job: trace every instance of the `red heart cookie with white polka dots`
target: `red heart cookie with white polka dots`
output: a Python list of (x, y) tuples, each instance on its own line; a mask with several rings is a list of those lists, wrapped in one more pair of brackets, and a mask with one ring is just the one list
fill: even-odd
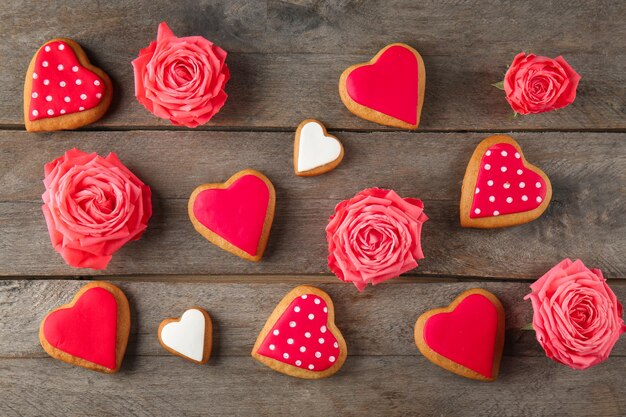
[(53, 39), (42, 46), (32, 59), (25, 79), (24, 96), (24, 112), (26, 131), (48, 131), (74, 129), (91, 123), (101, 118), (106, 112), (111, 102), (113, 86), (110, 79), (105, 72), (91, 64), (82, 48), (75, 42), (69, 39)]
[(275, 370), (288, 375), (306, 379), (319, 379), (333, 375), (341, 368), (347, 356), (347, 347), (343, 337), (334, 322), (334, 310), (332, 301), (326, 292), (310, 286), (299, 286), (288, 293), (278, 305), (270, 316), (258, 337), (252, 351), (252, 356), (258, 361)]
[(551, 182), (542, 170), (527, 162), (517, 142), (507, 135), (494, 135), (483, 140), (475, 150), (468, 165), (463, 182), (460, 206), (460, 218), (462, 227), (487, 228), (506, 227), (526, 223), (538, 218), (548, 207), (552, 194)]

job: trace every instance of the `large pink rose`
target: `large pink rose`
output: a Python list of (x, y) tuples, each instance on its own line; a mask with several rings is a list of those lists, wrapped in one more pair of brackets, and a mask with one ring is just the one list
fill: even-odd
[(575, 100), (577, 87), (581, 76), (560, 56), (554, 59), (531, 54), (527, 55), (522, 52), (515, 57), (505, 76), (503, 85), (507, 100), (515, 112), (520, 114), (541, 113), (565, 107)]
[(166, 23), (160, 23), (158, 30), (157, 40), (141, 51), (133, 62), (135, 81), (135, 94), (140, 103), (157, 116), (169, 120), (172, 124), (185, 126), (193, 128), (206, 123), (223, 107), (228, 97), (224, 89), (230, 77), (229, 70), (225, 62), (227, 52), (201, 36), (194, 36), (178, 38), (171, 32)]
[(626, 329), (622, 316), (622, 307), (598, 269), (589, 269), (579, 260), (573, 262), (566, 258), (531, 285), (532, 293), (524, 297), (531, 300), (534, 312), (533, 323), (537, 339), (549, 357), (574, 369), (585, 369), (604, 361), (609, 355), (618, 338)]
[(338, 278), (346, 282), (352, 282), (361, 292), (369, 282), (374, 285), (417, 267), (416, 261), (424, 257), (420, 243), (422, 225), (428, 218), (424, 213), (423, 204), (420, 200), (411, 198), (401, 198), (395, 191), (371, 188), (362, 191), (351, 199), (338, 203), (326, 229), (329, 253), (328, 260), (329, 267)]
[(105, 159), (95, 153), (88, 154), (73, 148), (63, 156), (45, 165), (45, 174), (44, 183), (46, 190), (42, 197), (44, 202), (43, 209), (53, 247), (69, 265), (76, 267), (104, 269), (112, 258), (112, 254), (129, 241), (139, 239), (146, 228), (152, 213), (151, 190), (119, 161), (118, 157), (112, 152)]

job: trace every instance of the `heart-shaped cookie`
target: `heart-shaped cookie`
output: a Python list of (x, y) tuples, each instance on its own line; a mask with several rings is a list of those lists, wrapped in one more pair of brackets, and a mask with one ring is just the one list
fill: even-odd
[(314, 119), (307, 119), (300, 123), (296, 132), (294, 146), (294, 169), (297, 176), (313, 176), (322, 174), (335, 168), (342, 161), (344, 154), (344, 150), (340, 141), (334, 136), (328, 134), (324, 125), (320, 122)]
[(208, 362), (212, 348), (212, 322), (208, 313), (204, 310), (198, 307), (194, 307), (185, 311), (180, 318), (168, 318), (162, 321), (158, 330), (158, 339), (161, 345), (169, 352), (195, 363), (204, 364)]
[(347, 347), (342, 335), (334, 323), (334, 310), (332, 300), (325, 292), (310, 286), (299, 286), (288, 293), (281, 301), (270, 316), (258, 337), (251, 354), (256, 360), (281, 373), (305, 379), (319, 379), (333, 375), (341, 368), (347, 356)]
[(130, 328), (130, 312), (128, 300), (119, 288), (109, 283), (96, 281), (86, 285), (80, 289), (71, 302), (52, 311), (44, 318), (40, 326), (39, 337), (40, 342), (45, 351), (52, 357), (68, 363), (104, 373), (116, 373), (119, 369), (126, 349)]
[(415, 341), (422, 354), (432, 362), (456, 374), (469, 378), (484, 381), (494, 381), (497, 377), (504, 344), (505, 316), (504, 308), (496, 296), (483, 289), (471, 289), (461, 294), (447, 307), (430, 310), (419, 316), (415, 326)]
[(40, 48), (31, 61), (26, 76), (24, 90), (24, 110), (25, 126), (27, 131), (48, 131), (74, 129), (91, 123), (101, 118), (106, 112), (111, 102), (113, 88), (111, 80), (105, 72), (91, 64), (81, 46), (72, 40), (59, 38), (49, 41)]
[(518, 143), (507, 135), (494, 135), (485, 139), (477, 146), (467, 167), (463, 183), (460, 204), (460, 219), (462, 227), (487, 228), (506, 227), (526, 223), (538, 218), (548, 207), (552, 194), (551, 182), (542, 170), (527, 162)]
[(424, 99), (425, 81), (425, 69), (422, 57), (414, 48), (402, 43), (395, 43), (385, 47), (369, 62), (351, 66), (342, 73), (339, 83), (339, 90), (342, 101), (351, 112), (360, 117), (380, 124), (405, 129), (417, 129), (419, 122)]
[(196, 230), (208, 240), (221, 248), (245, 259), (258, 262), (262, 257), (266, 247), (274, 215), (275, 203), (275, 191), (273, 185), (267, 177), (258, 171), (247, 169), (237, 173), (224, 183), (211, 183), (198, 186), (191, 195), (188, 206), (188, 214)]

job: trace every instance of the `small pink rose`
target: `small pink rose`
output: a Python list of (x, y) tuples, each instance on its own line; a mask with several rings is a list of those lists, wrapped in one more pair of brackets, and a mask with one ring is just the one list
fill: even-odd
[(329, 267), (338, 278), (346, 282), (352, 282), (361, 292), (369, 282), (374, 285), (397, 276), (418, 266), (416, 261), (424, 257), (420, 242), (422, 225), (428, 218), (424, 213), (423, 204), (420, 200), (411, 198), (401, 198), (395, 191), (371, 188), (362, 191), (351, 199), (338, 203), (326, 229), (329, 253), (328, 260)]
[(160, 23), (158, 30), (157, 40), (141, 51), (133, 63), (135, 82), (135, 94), (139, 102), (155, 115), (168, 120), (173, 124), (193, 128), (206, 123), (222, 108), (226, 101), (227, 95), (224, 89), (230, 77), (229, 69), (225, 63), (227, 52), (201, 36), (194, 36), (178, 38), (171, 32), (166, 23)]
[(522, 52), (515, 57), (504, 78), (503, 86), (507, 100), (515, 112), (521, 114), (541, 113), (562, 108), (570, 104), (575, 100), (577, 87), (581, 76), (560, 56), (554, 59), (532, 54), (527, 55)]
[(88, 154), (76, 149), (71, 149), (63, 156), (45, 165), (44, 185), (46, 190), (42, 196), (44, 203), (42, 208), (53, 247), (70, 266), (83, 268), (104, 269), (112, 258), (112, 254), (129, 241), (139, 239), (145, 230), (152, 213), (151, 190), (121, 163), (115, 154), (111, 152), (105, 159), (95, 153)]
[(530, 299), (534, 310), (533, 325), (538, 340), (549, 358), (575, 369), (586, 369), (607, 359), (615, 343), (626, 330), (622, 316), (622, 306), (598, 269), (589, 269), (579, 260), (573, 262), (566, 258), (531, 285), (532, 292), (524, 298)]

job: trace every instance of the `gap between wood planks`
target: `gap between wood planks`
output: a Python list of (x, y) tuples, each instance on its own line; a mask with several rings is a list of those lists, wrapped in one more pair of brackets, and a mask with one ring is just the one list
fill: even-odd
[[(326, 284), (349, 285), (340, 281), (333, 275), (289, 274), (221, 274), (217, 275), (203, 274), (130, 274), (126, 275), (79, 275), (71, 276), (41, 275), (18, 275), (0, 276), (0, 281), (21, 280), (56, 280), (79, 281), (146, 282), (172, 282), (191, 283), (222, 284), (228, 283), (237, 284), (270, 284), (285, 283), (304, 284), (309, 283)], [(494, 283), (531, 283), (540, 277), (527, 279), (521, 278), (489, 277), (481, 276), (465, 276), (453, 277), (438, 274), (428, 275), (410, 274), (386, 281), (377, 285), (424, 284), (478, 282), (484, 281)], [(609, 285), (626, 285), (626, 277), (611, 277)]]
[[(349, 285), (337, 279), (334, 275), (292, 274), (221, 274), (217, 275), (205, 274), (130, 274), (126, 275), (78, 275), (68, 276), (46, 275), (16, 275), (0, 276), (0, 281), (23, 280), (55, 280), (78, 281), (145, 282), (167, 282), (221, 284), (278, 284), (282, 283), (305, 284), (326, 284)], [(376, 286), (388, 285), (448, 283), (485, 282), (496, 283), (531, 283), (540, 278), (516, 278), (475, 276), (467, 275), (454, 277), (438, 274), (408, 274), (381, 283)], [(626, 285), (626, 277), (611, 277), (609, 282), (611, 286), (616, 285)]]
[[(626, 129), (618, 128), (573, 128), (569, 129), (563, 128), (552, 129), (546, 128), (483, 129), (432, 129), (402, 130), (384, 127), (359, 129), (353, 128), (337, 128), (327, 124), (327, 130), (339, 133), (380, 133), (399, 132), (419, 134), (424, 133), (473, 133), (489, 135), (502, 132), (515, 133), (626, 133)], [(156, 126), (144, 125), (130, 126), (120, 125), (118, 126), (89, 126), (72, 130), (74, 132), (133, 132), (137, 131), (154, 132), (188, 132), (192, 131), (207, 132), (258, 133), (262, 132), (295, 133), (297, 125), (292, 128), (273, 126), (254, 127), (224, 126), (216, 126), (206, 125), (191, 129), (174, 126)], [(25, 131), (25, 126), (21, 124), (0, 124), (0, 131)]]
[[(348, 358), (352, 357), (367, 358), (394, 358), (417, 357), (421, 357), (421, 354), (416, 346), (414, 354), (408, 354), (404, 355), (396, 354), (379, 354), (375, 355), (369, 354), (348, 354)], [(47, 355), (42, 349), (41, 355), (7, 356), (0, 356), (0, 361), (11, 360), (57, 360)], [(173, 355), (164, 350), (163, 353), (153, 354), (127, 352), (124, 357), (138, 357), (169, 358), (174, 357)], [(517, 358), (539, 358), (544, 357), (539, 355), (523, 354), (517, 353), (513, 354), (504, 352), (502, 356), (504, 357)], [(250, 360), (254, 361), (250, 354), (228, 354), (220, 353), (218, 358), (250, 358)], [(612, 353), (609, 358), (626, 358), (626, 354)], [(214, 362), (216, 358), (212, 356), (208, 363)]]

